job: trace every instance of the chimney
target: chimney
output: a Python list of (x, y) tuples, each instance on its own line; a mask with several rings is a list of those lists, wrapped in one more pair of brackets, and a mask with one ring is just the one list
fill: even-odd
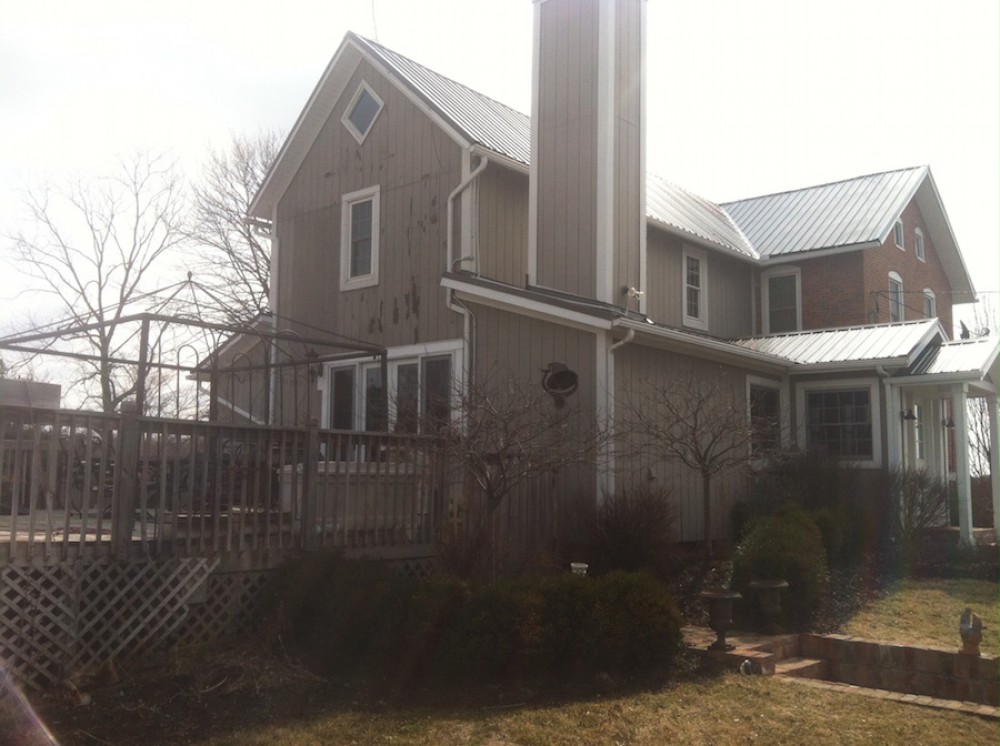
[(645, 290), (645, 26), (646, 0), (535, 0), (529, 239), (529, 283), (643, 311), (645, 297), (628, 289)]

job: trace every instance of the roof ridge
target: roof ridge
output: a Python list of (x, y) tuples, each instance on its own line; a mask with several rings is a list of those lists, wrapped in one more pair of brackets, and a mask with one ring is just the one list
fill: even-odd
[(759, 195), (755, 195), (719, 203), (724, 208), (730, 205), (800, 192), (808, 191), (847, 183), (878, 176), (922, 170), (929, 171), (929, 164), (920, 165), (886, 170), (815, 184), (797, 188), (776, 191)]

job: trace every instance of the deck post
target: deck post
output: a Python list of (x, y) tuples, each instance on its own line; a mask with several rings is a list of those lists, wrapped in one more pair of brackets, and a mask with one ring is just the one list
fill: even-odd
[(139, 416), (134, 403), (128, 402), (122, 405), (122, 414), (119, 435), (118, 461), (119, 487), (113, 494), (111, 525), (111, 540), (113, 556), (121, 560), (128, 559), (130, 555), (139, 477), (139, 443), (140, 437)]
[(318, 422), (317, 418), (310, 418), (307, 433), (307, 439), (303, 466), (301, 528), (301, 544), (303, 549), (311, 549), (317, 544), (318, 536), (316, 529), (317, 519), (318, 467), (320, 455), (319, 451)]

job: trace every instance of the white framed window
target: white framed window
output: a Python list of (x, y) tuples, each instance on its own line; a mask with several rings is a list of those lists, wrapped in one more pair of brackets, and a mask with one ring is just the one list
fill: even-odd
[(374, 186), (342, 196), (341, 225), (340, 287), (343, 291), (377, 285), (379, 269), (380, 195), (380, 187)]
[(747, 398), (748, 416), (751, 429), (751, 442), (750, 453), (751, 457), (766, 457), (775, 453), (786, 445), (785, 438), (788, 428), (787, 389), (778, 381), (760, 377), (747, 375)]
[(895, 272), (889, 272), (889, 315), (891, 323), (900, 322), (905, 319), (904, 308), (903, 282), (901, 276)]
[(924, 317), (929, 319), (930, 318), (937, 318), (936, 300), (936, 296), (933, 290), (926, 288), (923, 291), (923, 303)]
[(425, 432), (451, 419), (457, 407), (456, 392), (461, 382), (459, 376), (462, 340), (448, 340), (440, 342), (392, 348), (388, 351), (388, 412), (385, 411), (381, 363), (370, 359), (330, 363), (319, 387), (323, 394), (323, 425), (332, 429), (412, 433)]
[(921, 229), (919, 227), (914, 230), (914, 249), (917, 259), (921, 261), (926, 261), (926, 256), (925, 252), (924, 239)]
[(360, 145), (365, 140), (383, 107), (383, 101), (368, 84), (362, 81), (346, 108), (342, 117), (342, 123)]
[(894, 225), (893, 233), (895, 245), (901, 250), (905, 250), (904, 229), (902, 220), (897, 220)]
[(782, 268), (768, 271), (762, 274), (762, 325), (764, 334), (798, 331), (802, 327), (801, 310), (801, 287), (800, 270), (796, 268)]
[(685, 246), (683, 251), (682, 262), (682, 281), (683, 325), (705, 330), (708, 328), (708, 267), (706, 255), (704, 251)]
[(881, 462), (880, 451), (880, 403), (878, 382), (871, 379), (852, 379), (833, 382), (812, 382), (800, 385), (797, 392), (797, 405), (799, 432), (799, 445), (806, 450), (862, 466), (879, 466)]

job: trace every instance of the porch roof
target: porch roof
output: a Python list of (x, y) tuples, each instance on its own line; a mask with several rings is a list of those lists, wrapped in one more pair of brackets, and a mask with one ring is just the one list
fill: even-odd
[(920, 354), (931, 341), (944, 336), (942, 328), (936, 318), (908, 322), (806, 331), (735, 340), (734, 344), (752, 350), (780, 357), (794, 364), (792, 372), (806, 372), (802, 368), (806, 366), (811, 373), (822, 368), (874, 367), (878, 365), (909, 366), (914, 364)]
[(975, 339), (948, 341), (930, 347), (907, 369), (898, 373), (896, 377), (903, 379), (901, 383), (936, 382), (963, 382), (974, 383), (987, 382), (995, 387), (998, 379), (997, 363), (1000, 350), (1000, 343), (996, 337), (990, 336)]

